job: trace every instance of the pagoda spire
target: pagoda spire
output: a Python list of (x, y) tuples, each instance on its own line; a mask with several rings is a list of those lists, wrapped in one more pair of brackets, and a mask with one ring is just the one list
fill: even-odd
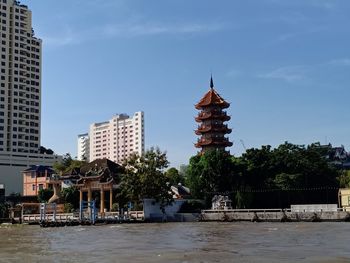
[(212, 75), (211, 73), (210, 86), (210, 88), (213, 89), (214, 87)]

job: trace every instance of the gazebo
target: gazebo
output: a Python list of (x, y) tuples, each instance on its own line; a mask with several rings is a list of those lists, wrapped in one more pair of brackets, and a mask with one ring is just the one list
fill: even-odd
[(118, 188), (118, 185), (123, 168), (119, 165), (107, 159), (98, 159), (94, 161), (86, 164), (81, 167), (79, 173), (79, 178), (76, 182), (76, 186), (80, 192), (80, 202), (85, 201), (83, 198), (84, 196), (84, 192), (87, 192), (87, 201), (91, 201), (92, 201), (93, 197), (93, 192), (99, 191), (100, 195), (100, 213), (103, 213), (105, 210), (105, 193), (108, 192), (109, 194), (109, 211), (113, 210), (112, 209), (113, 199), (113, 190)]

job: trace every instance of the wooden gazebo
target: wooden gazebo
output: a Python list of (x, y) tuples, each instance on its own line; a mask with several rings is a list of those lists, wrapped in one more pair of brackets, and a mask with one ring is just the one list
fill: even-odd
[(118, 185), (123, 168), (119, 165), (107, 159), (99, 159), (84, 165), (80, 169), (79, 174), (79, 178), (76, 182), (76, 186), (80, 192), (80, 202), (83, 201), (84, 192), (87, 192), (87, 201), (92, 201), (92, 193), (97, 191), (100, 192), (100, 213), (103, 213), (105, 209), (105, 192), (109, 192), (109, 211), (113, 210), (112, 209), (113, 199), (113, 190), (118, 188)]

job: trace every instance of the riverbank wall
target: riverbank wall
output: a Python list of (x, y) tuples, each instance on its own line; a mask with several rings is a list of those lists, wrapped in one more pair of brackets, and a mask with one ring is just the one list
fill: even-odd
[(199, 221), (218, 221), (229, 222), (240, 221), (263, 222), (333, 222), (350, 221), (350, 213), (345, 211), (328, 211), (306, 212), (293, 212), (289, 210), (283, 210), (277, 209), (265, 210), (261, 209), (251, 210), (245, 210), (203, 210), (200, 216)]

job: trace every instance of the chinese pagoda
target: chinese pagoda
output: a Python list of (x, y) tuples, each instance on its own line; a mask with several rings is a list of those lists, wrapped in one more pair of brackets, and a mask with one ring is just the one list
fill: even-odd
[(231, 105), (223, 99), (215, 90), (212, 77), (211, 76), (210, 85), (210, 89), (204, 96), (195, 106), (196, 109), (201, 111), (195, 119), (199, 124), (198, 129), (194, 132), (201, 137), (200, 137), (194, 147), (201, 148), (200, 155), (209, 150), (225, 150), (225, 147), (229, 147), (233, 145), (225, 135), (231, 133), (232, 130), (228, 128), (227, 124), (223, 124), (231, 118), (227, 115), (226, 111), (223, 111), (223, 109), (227, 108)]

